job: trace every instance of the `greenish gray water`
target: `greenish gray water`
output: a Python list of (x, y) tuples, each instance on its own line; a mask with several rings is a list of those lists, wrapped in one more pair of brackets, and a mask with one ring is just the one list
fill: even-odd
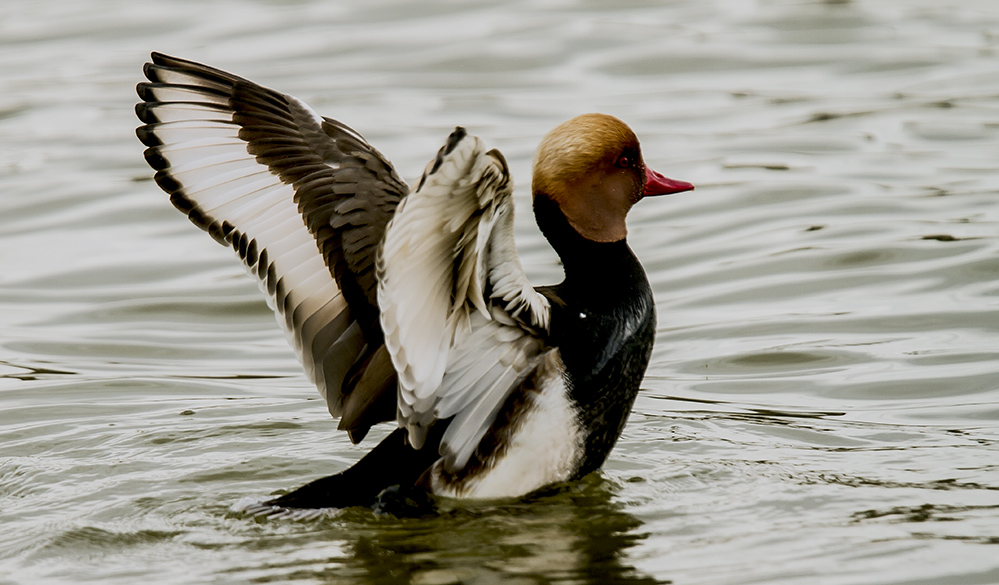
[[(0, 8), (0, 557), (0, 583), (184, 583), (313, 582), (364, 583), (991, 584), (999, 581), (999, 9), (991, 0), (567, 2), (211, 1), (196, 2), (7, 0)], [(656, 352), (630, 424), (602, 474), (561, 492), (517, 502), (446, 505), (436, 517), (404, 520), (355, 509), (309, 520), (258, 520), (235, 511), (239, 504), (341, 469), (364, 453), (338, 434), (255, 288), (230, 253), (188, 223), (153, 184), (134, 135), (134, 85), (151, 49), (204, 61), (293, 94), (355, 127), (392, 159), (407, 178), (418, 174), (454, 125), (462, 124), (505, 153), (518, 181), (518, 239), (526, 270), (538, 285), (559, 279), (559, 266), (530, 218), (527, 191), (532, 150), (548, 128), (580, 112), (604, 110), (636, 128), (651, 166), (699, 186), (695, 192), (643, 202), (630, 219), (630, 240), (653, 280), (660, 314)]]

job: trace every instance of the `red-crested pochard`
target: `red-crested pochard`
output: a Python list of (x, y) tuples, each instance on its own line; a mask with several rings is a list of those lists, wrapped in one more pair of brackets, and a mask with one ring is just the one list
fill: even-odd
[(526, 278), (514, 245), (512, 183), (504, 157), (459, 126), (411, 190), (384, 156), (342, 122), (320, 116), (302, 101), (209, 66), (156, 53), (143, 70), (149, 81), (138, 84), (138, 134), (157, 182), (178, 209), (222, 244), (232, 247), (266, 294), (306, 370), (351, 440), (358, 443), (375, 423), (394, 421), (399, 426), (352, 467), (267, 502), (290, 509), (371, 505), (385, 489), (394, 487), (456, 498), (517, 497), (549, 485), (580, 478), (600, 468), (623, 429), (651, 355), (656, 324), (652, 292), (642, 266), (626, 242), (626, 214), (642, 197), (692, 190), (691, 184), (666, 178), (645, 166), (637, 137), (621, 120), (605, 114), (584, 114), (561, 124), (543, 137), (534, 162), (532, 189), (536, 222), (565, 265), (561, 284), (534, 288)]

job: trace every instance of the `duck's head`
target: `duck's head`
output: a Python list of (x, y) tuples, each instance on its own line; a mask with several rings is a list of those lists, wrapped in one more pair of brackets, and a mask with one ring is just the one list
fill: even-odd
[(557, 126), (544, 137), (535, 156), (532, 184), (533, 198), (546, 197), (557, 205), (575, 231), (585, 238), (597, 242), (614, 242), (624, 239), (627, 234), (625, 219), (630, 208), (645, 196), (669, 194), (694, 189), (692, 184), (667, 178), (645, 166), (637, 136), (624, 122), (610, 115), (593, 113), (578, 116)]

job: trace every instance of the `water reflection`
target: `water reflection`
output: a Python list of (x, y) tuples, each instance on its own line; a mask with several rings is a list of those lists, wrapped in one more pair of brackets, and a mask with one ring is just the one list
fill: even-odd
[(456, 506), (451, 503), (442, 503), (437, 515), (421, 518), (380, 517), (365, 509), (351, 509), (336, 518), (325, 534), (343, 544), (343, 557), (311, 576), (327, 582), (390, 583), (536, 583), (651, 584), (667, 582), (640, 573), (630, 561), (630, 550), (647, 537), (640, 520), (625, 512), (625, 505), (615, 499), (615, 489), (609, 481), (596, 476), (579, 483), (516, 502)]

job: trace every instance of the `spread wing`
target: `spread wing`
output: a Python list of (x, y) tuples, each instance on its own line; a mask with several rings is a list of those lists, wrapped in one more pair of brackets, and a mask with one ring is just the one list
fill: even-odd
[(420, 447), (431, 423), (454, 417), (444, 435), (441, 447), (447, 469), (456, 470), (465, 464), (514, 387), (532, 371), (543, 349), (542, 336), (549, 326), (549, 302), (531, 287), (521, 267), (514, 244), (512, 186), (506, 161), (497, 150), (484, 151), (481, 141), (458, 127), (429, 166), (415, 191), (403, 201), (387, 230), (378, 263), (379, 277), (378, 298), (386, 347), (398, 375), (398, 422), (408, 429), (411, 443)]
[[(310, 378), (315, 382), (335, 417), (345, 413), (345, 395), (361, 381), (377, 386), (374, 397), (369, 392), (353, 410), (368, 410), (381, 389), (394, 389), (394, 371), (383, 351), (376, 287), (375, 259), (386, 225), (409, 190), (386, 159), (351, 128), (319, 115), (301, 101), (211, 67), (155, 53), (143, 69), (149, 81), (138, 85), (137, 115), (144, 124), (136, 132), (146, 146), (145, 158), (156, 171), (155, 179), (179, 209), (222, 244), (231, 246), (256, 278), (292, 342)], [(390, 392), (390, 409), (388, 419), (394, 412), (394, 394)]]

